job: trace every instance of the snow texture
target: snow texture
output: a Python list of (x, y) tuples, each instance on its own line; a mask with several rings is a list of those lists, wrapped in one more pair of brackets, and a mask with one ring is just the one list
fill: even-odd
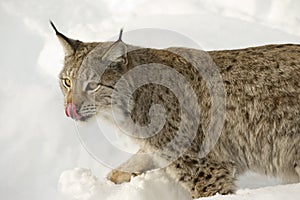
[(133, 178), (130, 183), (120, 184), (122, 185), (116, 185), (113, 183), (104, 179), (98, 179), (92, 175), (90, 170), (79, 168), (75, 168), (77, 169), (65, 171), (61, 176), (59, 182), (60, 187), (62, 192), (68, 195), (70, 195), (79, 200), (94, 200), (98, 199), (105, 200), (120, 200), (118, 199), (127, 200), (135, 199), (144, 200), (160, 199), (169, 200), (184, 200), (189, 199), (189, 195), (184, 189), (180, 187), (168, 177), (163, 173), (158, 171), (149, 173)]
[[(105, 179), (101, 178), (99, 179), (92, 175), (91, 170), (79, 168), (74, 168), (76, 169), (66, 171), (62, 174), (59, 181), (59, 185), (62, 192), (67, 195), (72, 196), (76, 199), (81, 200), (97, 200), (95, 199), (108, 200), (132, 199), (147, 200), (160, 199), (167, 200), (189, 200), (191, 199), (186, 191), (177, 184), (164, 173), (160, 171), (155, 171), (132, 178), (131, 182), (117, 185)], [(263, 187), (255, 189), (239, 189), (235, 195), (230, 195), (224, 196), (220, 195), (216, 195), (212, 197), (202, 198), (200, 199), (215, 200), (227, 199), (234, 200), (238, 200), (242, 199), (247, 200), (252, 200), (254, 199), (259, 200), (290, 199), (294, 199), (299, 196), (300, 184), (291, 184), (289, 185), (281, 185), (270, 187)], [(269, 179), (276, 182), (275, 179), (264, 177), (265, 181)], [(253, 178), (256, 175), (252, 175), (252, 179), (254, 180)]]
[[(193, 39), (205, 50), (218, 49), (231, 49), (273, 43), (300, 43), (300, 1), (296, 0), (191, 0), (187, 1), (179, 0), (104, 0), (94, 1), (90, 0), (80, 1), (43, 0), (39, 1), (31, 0), (24, 1), (13, 0), (0, 2), (1, 37), (0, 58), (0, 103), (1, 107), (0, 122), (0, 189), (1, 199), (13, 200), (22, 199), (38, 200), (97, 199), (162, 199), (188, 199), (184, 191), (167, 177), (159, 172), (154, 172), (141, 177), (134, 178), (130, 183), (115, 185), (105, 180), (105, 176), (110, 169), (102, 165), (91, 157), (79, 142), (73, 122), (64, 116), (63, 99), (58, 83), (57, 76), (62, 67), (63, 52), (48, 23), (49, 19), (53, 20), (61, 31), (73, 38), (79, 38), (85, 41), (105, 41), (118, 33), (121, 27), (125, 28), (124, 40), (129, 43), (151, 47), (155, 45), (149, 41), (147, 37), (137, 40), (133, 38), (126, 38), (126, 31), (142, 28), (156, 28), (172, 30)], [(280, 181), (250, 174), (239, 179), (239, 190), (236, 195), (228, 196), (215, 196), (207, 199), (296, 199), (300, 196), (299, 184), (279, 186)], [(86, 170), (78, 168), (61, 173), (76, 166), (90, 169)], [(56, 186), (60, 179), (59, 189)]]

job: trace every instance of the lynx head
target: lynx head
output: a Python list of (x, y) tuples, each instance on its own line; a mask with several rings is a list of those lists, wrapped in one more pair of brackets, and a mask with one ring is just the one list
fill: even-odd
[(75, 120), (85, 121), (99, 113), (106, 113), (112, 108), (112, 95), (115, 84), (127, 68), (127, 46), (121, 41), (122, 31), (121, 30), (119, 39), (115, 42), (104, 42), (86, 43), (78, 40), (70, 39), (58, 31), (52, 22), (50, 22), (64, 50), (65, 55), (63, 68), (59, 75), (61, 89), (64, 95), (65, 114)]

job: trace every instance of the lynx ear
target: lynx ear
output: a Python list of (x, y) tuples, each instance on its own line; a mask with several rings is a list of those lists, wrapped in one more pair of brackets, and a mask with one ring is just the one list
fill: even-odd
[(58, 31), (52, 21), (50, 21), (50, 23), (56, 34), (56, 35), (58, 38), (63, 47), (65, 54), (65, 56), (73, 55), (77, 49), (81, 41), (77, 40), (74, 40), (67, 37)]
[(104, 60), (114, 62), (121, 62), (126, 63), (127, 57), (127, 49), (126, 44), (125, 44), (121, 41), (117, 41), (112, 45), (102, 58), (102, 60)]
[(127, 48), (126, 44), (122, 41), (122, 37), (123, 29), (120, 30), (119, 38), (109, 49), (104, 55), (102, 58), (102, 60), (107, 60), (113, 62), (122, 62), (124, 65), (127, 61)]

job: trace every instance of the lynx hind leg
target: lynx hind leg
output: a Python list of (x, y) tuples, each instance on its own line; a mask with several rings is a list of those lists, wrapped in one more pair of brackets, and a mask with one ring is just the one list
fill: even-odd
[(205, 158), (203, 159), (193, 159), (185, 158), (179, 160), (175, 162), (167, 168), (167, 173), (177, 181), (185, 188), (189, 191), (193, 199), (194, 198), (205, 197), (214, 195), (218, 193), (223, 195), (228, 194), (234, 193), (236, 189), (234, 176), (235, 170), (234, 166), (230, 163), (219, 163)]
[[(277, 165), (276, 167), (278, 167), (276, 175), (282, 178), (283, 182), (288, 183), (296, 183), (300, 182), (300, 149), (298, 144), (300, 143), (300, 141), (295, 139), (294, 142), (297, 143), (295, 142), (299, 143), (296, 145), (290, 145), (290, 143), (287, 144), (293, 147), (292, 148), (292, 149), (285, 147), (286, 148), (282, 148), (285, 154), (284, 158), (283, 156), (282, 156), (280, 164), (280, 169)], [(277, 155), (278, 156), (281, 154)]]

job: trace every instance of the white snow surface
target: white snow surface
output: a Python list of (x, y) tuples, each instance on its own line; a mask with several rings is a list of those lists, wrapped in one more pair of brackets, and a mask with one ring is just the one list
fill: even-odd
[[(154, 200), (158, 199), (169, 200), (192, 200), (188, 193), (171, 179), (162, 171), (154, 171), (135, 177), (128, 183), (117, 185), (105, 179), (94, 177), (90, 169), (76, 168), (74, 169), (63, 172), (59, 180), (59, 189), (66, 195), (71, 196), (78, 200), (125, 200), (135, 199), (144, 200)], [(233, 195), (216, 195), (211, 197), (201, 198), (199, 199), (216, 200), (224, 199), (237, 200), (243, 199), (246, 200), (252, 200), (254, 199), (259, 200), (290, 199), (294, 199), (299, 196), (300, 184), (292, 184), (288, 185), (281, 185), (256, 188), (257, 189), (240, 189)], [(250, 179), (258, 181), (262, 181), (271, 180), (276, 182), (275, 178), (261, 177), (257, 179), (253, 178), (258, 175), (252, 174)]]
[[(48, 20), (53, 20), (59, 29), (68, 36), (86, 41), (105, 41), (118, 33), (121, 27), (125, 27), (124, 42), (150, 47), (155, 45), (146, 37), (138, 39), (126, 36), (126, 31), (144, 28), (153, 28), (166, 29), (180, 33), (194, 40), (205, 50), (218, 49), (230, 49), (274, 43), (300, 43), (300, 1), (296, 0), (188, 0), (103, 0), (95, 1), (43, 0), (39, 1), (31, 0), (23, 1), (11, 0), (9, 1), (0, 1), (0, 19), (1, 23), (0, 52), (1, 57), (0, 62), (0, 101), (1, 105), (0, 124), (0, 189), (1, 199), (14, 200), (20, 199), (41, 200), (53, 200), (82, 199), (86, 200), (113, 199), (189, 199), (184, 190), (161, 172), (152, 172), (142, 176), (133, 178), (131, 182), (120, 185), (115, 185), (104, 178), (109, 169), (93, 159), (83, 147), (77, 137), (74, 123), (64, 116), (63, 98), (59, 88), (57, 76), (62, 66), (63, 52), (49, 25)], [(218, 195), (206, 199), (277, 199), (298, 199), (300, 195), (300, 184), (281, 185), (280, 180), (249, 173), (238, 180), (239, 189), (236, 195), (222, 196)], [(160, 45), (167, 48), (168, 42)], [(171, 44), (178, 45), (174, 40)]]
[(136, 199), (145, 200), (160, 199), (169, 200), (183, 200), (190, 199), (189, 194), (182, 188), (171, 179), (162, 172), (158, 171), (152, 172), (138, 176), (134, 178), (128, 183), (117, 185), (103, 178), (99, 179), (92, 175), (90, 170), (86, 169), (78, 168), (73, 169), (75, 170), (69, 170), (64, 172), (61, 176), (59, 181), (59, 185), (62, 192), (68, 195), (72, 196), (76, 199), (83, 200), (91, 200), (102, 199), (117, 200), (121, 199), (126, 200)]

